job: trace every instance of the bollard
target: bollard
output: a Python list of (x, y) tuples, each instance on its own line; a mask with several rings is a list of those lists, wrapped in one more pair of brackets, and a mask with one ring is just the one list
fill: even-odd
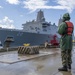
[(24, 47), (26, 46), (21, 46), (19, 47), (18, 48), (18, 54), (39, 54), (39, 47), (37, 46), (30, 46)]

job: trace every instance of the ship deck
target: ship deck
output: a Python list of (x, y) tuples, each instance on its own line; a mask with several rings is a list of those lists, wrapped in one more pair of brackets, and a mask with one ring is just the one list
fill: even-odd
[(72, 55), (73, 53), (72, 58), (73, 61), (72, 66), (72, 70), (68, 72), (59, 72), (58, 69), (60, 67), (62, 67), (61, 60), (61, 55), (60, 48), (52, 48), (50, 49), (42, 49), (40, 50), (40, 54), (34, 55), (18, 55), (17, 51), (3, 52), (0, 53), (0, 75), (75, 75), (75, 64), (74, 66), (75, 62), (75, 53), (74, 49), (75, 49), (74, 47), (73, 50)]

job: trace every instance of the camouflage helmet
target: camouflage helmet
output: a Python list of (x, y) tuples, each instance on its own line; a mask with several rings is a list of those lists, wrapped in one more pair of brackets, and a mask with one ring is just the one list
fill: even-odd
[(65, 21), (70, 20), (70, 16), (69, 13), (65, 13), (63, 16), (63, 21)]

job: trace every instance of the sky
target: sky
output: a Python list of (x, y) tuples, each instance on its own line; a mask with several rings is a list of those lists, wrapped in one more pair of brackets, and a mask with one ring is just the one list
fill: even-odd
[[(44, 12), (44, 16), (46, 20), (47, 21), (53, 23), (51, 24), (55, 23), (58, 27), (58, 22), (61, 16), (62, 18), (63, 14), (68, 12), (70, 14), (71, 18), (71, 20), (75, 26), (75, 15), (74, 17), (75, 13), (75, 0), (0, 0), (0, 27), (7, 28), (22, 29), (22, 24), (26, 23), (26, 21), (32, 21), (34, 18), (36, 21), (36, 17), (37, 13), (40, 9)], [(74, 32), (75, 34), (75, 29)]]

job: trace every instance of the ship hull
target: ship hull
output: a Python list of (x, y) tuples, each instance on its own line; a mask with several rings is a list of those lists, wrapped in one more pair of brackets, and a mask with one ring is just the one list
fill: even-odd
[(7, 37), (12, 37), (14, 41), (12, 43), (11, 41), (10, 47), (20, 46), (24, 46), (22, 45), (28, 43), (31, 45), (37, 45), (44, 44), (46, 40), (50, 41), (52, 39), (51, 36), (53, 35), (45, 34), (34, 33), (24, 32), (20, 30), (16, 30), (4, 29), (0, 29), (0, 40), (2, 44), (3, 47)]

